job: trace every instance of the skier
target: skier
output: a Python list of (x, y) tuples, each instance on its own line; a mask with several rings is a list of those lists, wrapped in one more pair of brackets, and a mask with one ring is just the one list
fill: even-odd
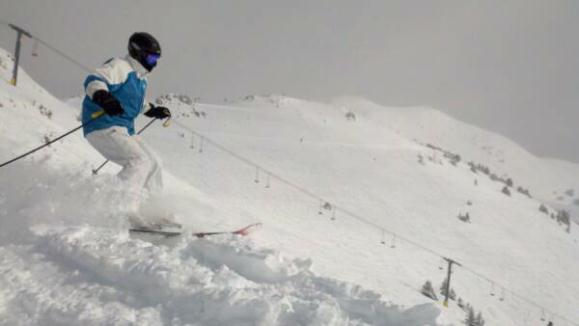
[[(140, 217), (138, 212), (143, 195), (159, 194), (162, 189), (162, 179), (161, 162), (151, 148), (135, 133), (134, 120), (143, 110), (145, 116), (158, 119), (171, 118), (171, 113), (168, 108), (154, 105), (145, 101), (147, 85), (147, 76), (155, 67), (161, 56), (161, 48), (158, 41), (150, 34), (138, 31), (130, 37), (128, 44), (128, 54), (123, 58), (112, 58), (94, 73), (89, 75), (84, 82), (85, 96), (82, 106), (82, 122), (86, 124), (83, 130), (86, 138), (91, 145), (107, 159), (122, 166), (118, 176), (126, 185), (127, 206), (120, 208), (121, 214), (125, 214), (132, 226), (146, 226), (151, 224)], [(97, 117), (102, 110), (105, 114)]]

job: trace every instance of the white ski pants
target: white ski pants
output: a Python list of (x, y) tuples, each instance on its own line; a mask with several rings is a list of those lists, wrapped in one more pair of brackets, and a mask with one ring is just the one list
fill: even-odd
[(144, 143), (139, 135), (129, 135), (125, 127), (114, 126), (109, 128), (91, 132), (86, 137), (90, 144), (107, 159), (122, 166), (122, 170), (118, 174), (119, 178), (125, 182), (127, 187), (127, 210), (131, 212), (137, 212), (143, 196), (143, 190), (147, 190), (148, 194), (161, 192), (163, 186), (161, 161), (150, 147)]

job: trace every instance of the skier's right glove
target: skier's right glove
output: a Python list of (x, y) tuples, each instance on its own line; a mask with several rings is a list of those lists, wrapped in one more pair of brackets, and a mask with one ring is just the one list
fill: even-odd
[(97, 90), (93, 95), (92, 100), (104, 110), (107, 114), (111, 116), (115, 116), (120, 115), (124, 113), (121, 103), (109, 92), (105, 90)]
[(169, 109), (165, 107), (161, 106), (156, 106), (152, 104), (150, 104), (150, 109), (144, 113), (144, 115), (151, 118), (162, 119), (168, 118), (171, 117), (171, 113)]

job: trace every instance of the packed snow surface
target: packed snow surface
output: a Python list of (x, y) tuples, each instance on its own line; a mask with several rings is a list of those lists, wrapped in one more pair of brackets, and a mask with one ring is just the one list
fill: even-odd
[[(185, 236), (170, 239), (128, 235), (125, 221), (114, 212), (122, 203), (122, 186), (114, 176), (119, 167), (109, 163), (96, 177), (90, 171), (104, 159), (77, 133), (27, 158), (0, 169), (0, 324), (13, 325), (314, 325), (464, 325), (467, 303), (482, 314), (488, 325), (542, 325), (551, 320), (557, 325), (574, 325), (553, 314), (559, 314), (574, 322), (579, 320), (579, 254), (577, 225), (551, 216), (562, 208), (572, 211), (579, 194), (579, 166), (569, 163), (537, 158), (509, 140), (455, 120), (429, 108), (386, 108), (358, 98), (344, 98), (325, 104), (278, 96), (253, 96), (223, 105), (198, 104), (185, 95), (167, 95), (156, 100), (170, 107), (175, 115), (171, 126), (164, 128), (158, 122), (143, 135), (164, 160), (166, 188), (164, 195), (150, 200), (142, 208), (143, 216), (175, 216), (190, 231), (228, 230), (259, 221), (264, 225), (247, 237), (223, 236), (201, 239)], [(18, 88), (0, 81), (0, 161), (5, 161), (78, 125), (78, 99), (64, 103), (50, 95), (21, 70)], [(446, 276), (446, 266), (439, 255), (453, 258), (465, 266), (454, 268), (451, 285), (457, 296), (446, 309), (441, 304), (440, 285)], [(7, 82), (12, 63), (6, 52), (0, 52), (0, 77)], [(431, 281), (439, 301), (435, 301), (419, 293), (425, 281)], [(458, 219), (469, 212), (470, 222)], [(549, 213), (538, 211), (542, 204)]]

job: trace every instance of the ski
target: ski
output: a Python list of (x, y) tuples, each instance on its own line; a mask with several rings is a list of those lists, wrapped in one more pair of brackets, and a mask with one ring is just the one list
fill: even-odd
[[(210, 236), (229, 234), (235, 235), (246, 236), (254, 230), (259, 226), (261, 226), (261, 223), (254, 223), (246, 226), (242, 228), (230, 231), (220, 231), (198, 232), (194, 232), (190, 234), (197, 238), (204, 238)], [(143, 233), (155, 235), (159, 235), (167, 237), (172, 237), (179, 236), (185, 233), (185, 231), (165, 230), (154, 228), (138, 227), (129, 229), (129, 232), (134, 233)]]
[(230, 231), (224, 231), (202, 232), (194, 232), (191, 234), (195, 237), (199, 238), (203, 238), (209, 236), (228, 234), (238, 235), (245, 236), (252, 232), (256, 228), (262, 224), (260, 223), (254, 223), (241, 228), (236, 230)]
[(180, 231), (171, 231), (158, 229), (148, 228), (131, 228), (130, 227), (129, 232), (134, 233), (144, 233), (156, 235), (161, 235), (167, 237), (172, 237), (181, 235), (184, 232)]
[(134, 233), (144, 233), (156, 235), (161, 235), (167, 237), (177, 236), (183, 233), (182, 225), (171, 220), (162, 219), (157, 222), (153, 223), (144, 223), (136, 218), (134, 221), (131, 221), (131, 227), (129, 228), (129, 232)]

